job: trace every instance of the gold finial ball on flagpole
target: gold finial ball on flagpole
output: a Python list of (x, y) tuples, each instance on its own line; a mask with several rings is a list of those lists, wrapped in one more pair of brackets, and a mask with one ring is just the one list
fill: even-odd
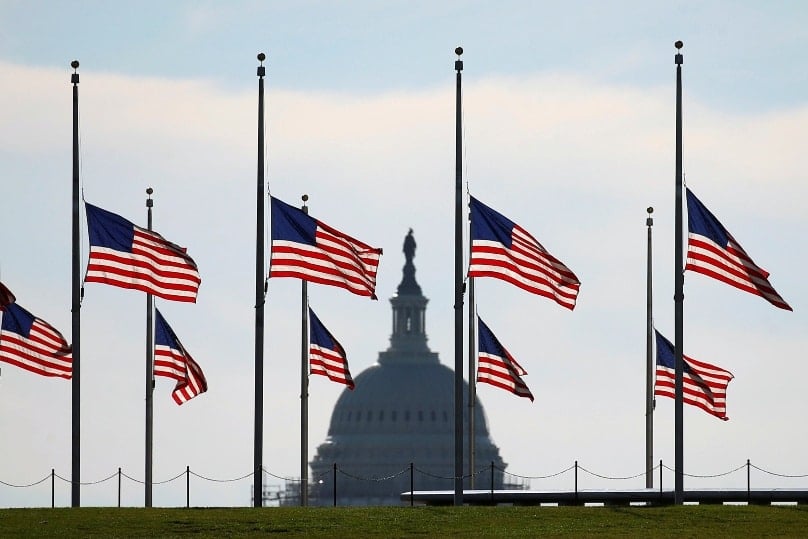
[(648, 207), (647, 210), (647, 212), (649, 215), (653, 213), (654, 209), (653, 207)]
[(675, 42), (675, 46), (677, 49), (681, 49), (683, 46), (683, 42), (680, 40), (679, 40)]
[(266, 58), (266, 55), (262, 52), (257, 55), (257, 59), (261, 62), (264, 62)]
[(77, 69), (79, 66), (79, 61), (77, 60), (73, 60), (70, 64), (73, 69)]
[(149, 186), (146, 190), (147, 195), (151, 196), (153, 194), (154, 190), (150, 187)]
[(459, 56), (463, 54), (463, 49), (462, 47), (458, 47), (455, 49), (455, 53)]

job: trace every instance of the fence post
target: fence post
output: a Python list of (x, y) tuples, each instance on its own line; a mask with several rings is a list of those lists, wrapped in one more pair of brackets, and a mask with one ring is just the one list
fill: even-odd
[(660, 459), (659, 464), (659, 482), (660, 498), (660, 502), (664, 501), (663, 500), (663, 489), (662, 485), (663, 467), (663, 463), (662, 459)]
[(54, 508), (55, 506), (55, 470), (56, 469), (52, 468), (51, 475), (51, 507)]
[(121, 506), (121, 467), (118, 468), (118, 472), (117, 499), (117, 505), (119, 509)]
[(574, 465), (574, 489), (575, 501), (577, 505), (578, 499), (578, 462), (579, 461), (575, 460)]
[(190, 468), (188, 464), (186, 467), (186, 508), (190, 508)]
[(335, 461), (333, 464), (333, 506), (336, 507), (337, 505), (337, 464)]
[(491, 501), (492, 505), (494, 501), (494, 461), (491, 461), (490, 476)]
[(414, 474), (413, 476), (414, 466), (412, 461), (410, 464), (410, 506), (412, 507), (414, 504)]
[(746, 465), (747, 469), (747, 504), (749, 504), (751, 499), (750, 476), (750, 459), (747, 459)]

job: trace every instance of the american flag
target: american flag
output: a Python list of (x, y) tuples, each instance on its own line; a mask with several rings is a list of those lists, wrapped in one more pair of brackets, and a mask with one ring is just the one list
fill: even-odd
[(484, 322), (478, 316), (478, 358), (477, 381), (487, 383), (511, 392), (521, 397), (525, 397), (533, 401), (534, 397), (521, 377), (528, 374), (501, 344)]
[(688, 188), (686, 192), (688, 212), (688, 246), (685, 270), (691, 270), (706, 275), (742, 290), (762, 297), (777, 307), (791, 311), (792, 309), (774, 289), (768, 281), (769, 273), (755, 264), (740, 245), (715, 217), (696, 197)]
[(159, 311), (155, 308), (155, 339), (154, 362), (154, 376), (161, 376), (174, 379), (177, 383), (172, 393), (173, 400), (180, 405), (200, 394), (206, 392), (208, 388), (205, 377), (201, 369), (184, 347)]
[(470, 277), (492, 277), (504, 280), (531, 293), (547, 297), (570, 310), (574, 309), (580, 286), (580, 282), (573, 272), (551, 254), (531, 235), (521, 227), (471, 196), (470, 206), (471, 212), (471, 259), (468, 273)]
[[(695, 360), (683, 355), (683, 402), (698, 407), (711, 414), (725, 421), (729, 419), (726, 414), (726, 392), (728, 384), (734, 377), (730, 372), (713, 365)], [(654, 394), (675, 398), (675, 356), (673, 344), (655, 330), (656, 338), (656, 377)]]
[(48, 323), (34, 316), (16, 303), (9, 303), (4, 306), (0, 315), (3, 319), (0, 323), (0, 360), (40, 375), (70, 379), (72, 375), (72, 350), (62, 335)]
[(90, 254), (85, 281), (102, 283), (129, 289), (136, 289), (170, 301), (195, 302), (201, 280), (195, 261), (186, 254), (186, 249), (169, 242), (157, 233), (137, 226), (120, 216), (89, 204), (85, 204), (86, 208), (90, 246)]
[(16, 299), (13, 293), (0, 281), (0, 311), (2, 311), (4, 306), (14, 302)]
[(301, 210), (271, 197), (272, 242), (269, 277), (292, 277), (316, 283), (340, 287), (360, 296), (369, 296), (376, 300), (375, 291), (377, 269), (382, 249), (371, 247), (334, 229), (311, 217)]
[(311, 308), (309, 309), (310, 343), (309, 353), (311, 374), (324, 375), (333, 381), (347, 385), (350, 390), (354, 389), (355, 385), (349, 370), (346, 353), (340, 344), (324, 326)]

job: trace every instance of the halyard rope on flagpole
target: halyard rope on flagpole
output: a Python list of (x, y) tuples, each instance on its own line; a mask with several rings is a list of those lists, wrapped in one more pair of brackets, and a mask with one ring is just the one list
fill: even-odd
[[(84, 292), (84, 288), (89, 267), (88, 261), (83, 254), (83, 242), (79, 240), (79, 253), (80, 261), (85, 259), (84, 275), (80, 287), (79, 306), (83, 305)], [(82, 186), (80, 190), (81, 204), (86, 205), (86, 201), (84, 187)], [(87, 232), (89, 237), (89, 232), (85, 215), (84, 228)], [(79, 221), (81, 222), (82, 211), (79, 211)]]
[(263, 263), (264, 269), (264, 291), (263, 296), (265, 301), (267, 295), (268, 287), (272, 244), (271, 235), (271, 208), (268, 202), (271, 196), (271, 191), (267, 182), (267, 187), (263, 202), (264, 204), (264, 259)]

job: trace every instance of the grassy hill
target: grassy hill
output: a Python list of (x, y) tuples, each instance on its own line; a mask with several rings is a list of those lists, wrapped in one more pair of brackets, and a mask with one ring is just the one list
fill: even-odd
[(500, 507), (288, 508), (169, 508), (112, 508), (0, 509), (0, 537), (83, 537), (192, 537), (196, 538), (241, 537), (519, 537), (744, 537), (808, 537), (808, 508), (800, 506), (702, 506), (648, 507)]

